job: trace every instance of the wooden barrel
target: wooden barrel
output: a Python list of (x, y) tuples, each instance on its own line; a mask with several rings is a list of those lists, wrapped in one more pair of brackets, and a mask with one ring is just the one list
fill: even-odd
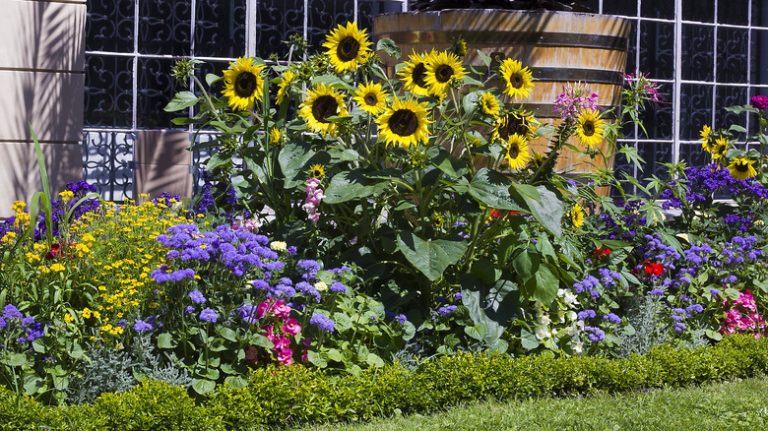
[(3, 46), (0, 50), (0, 162), (0, 217), (9, 216), (11, 202), (17, 199), (28, 201), (33, 193), (42, 189), (30, 128), (34, 130), (40, 141), (45, 156), (53, 192), (62, 189), (66, 182), (82, 178), (83, 166), (81, 137), (84, 107), (84, 43), (86, 12), (86, 0), (49, 1), (45, 0), (3, 1), (3, 14), (0, 14), (0, 36)]
[[(418, 52), (448, 49), (460, 35), (468, 44), (466, 63), (478, 66), (483, 66), (476, 50), (480, 50), (490, 56), (500, 56), (518, 59), (532, 70), (536, 85), (525, 105), (542, 122), (558, 124), (561, 120), (553, 109), (553, 102), (567, 83), (583, 82), (590, 90), (599, 94), (599, 103), (602, 108), (614, 107), (614, 112), (619, 112), (631, 24), (625, 19), (606, 15), (560, 12), (529, 12), (483, 9), (459, 9), (434, 12), (416, 12), (382, 15), (374, 18), (374, 37), (389, 38), (396, 42), (405, 56), (413, 50)], [(594, 159), (568, 150), (562, 152), (557, 165), (558, 171), (570, 173), (592, 172), (597, 168), (612, 168), (613, 158), (611, 149), (604, 144), (603, 151), (607, 156)], [(548, 144), (546, 140), (540, 139), (531, 143), (535, 151), (544, 152)], [(572, 144), (577, 145), (577, 141), (572, 139)]]

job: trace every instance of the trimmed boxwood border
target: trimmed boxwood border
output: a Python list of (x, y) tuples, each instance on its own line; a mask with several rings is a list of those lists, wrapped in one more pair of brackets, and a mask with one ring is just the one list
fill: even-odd
[(545, 356), (512, 357), (505, 355), (463, 353), (430, 360), (413, 371), (396, 364), (356, 375), (329, 375), (317, 370), (297, 366), (261, 369), (250, 373), (248, 387), (239, 389), (223, 388), (202, 405), (197, 405), (184, 388), (158, 382), (145, 382), (128, 392), (103, 395), (92, 404), (59, 407), (45, 406), (29, 398), (17, 398), (7, 390), (0, 391), (0, 430), (34, 430), (45, 429), (68, 430), (253, 430), (321, 422), (358, 421), (401, 414), (435, 412), (464, 402), (485, 399), (508, 400), (547, 396), (586, 395), (601, 391), (614, 392), (694, 385), (762, 375), (768, 372), (768, 340), (741, 336), (731, 336), (714, 346), (695, 349), (658, 348), (646, 355), (619, 359), (591, 357), (553, 358)]

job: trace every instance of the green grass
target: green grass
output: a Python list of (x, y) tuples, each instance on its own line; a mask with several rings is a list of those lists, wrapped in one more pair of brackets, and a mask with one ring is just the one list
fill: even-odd
[(755, 379), (691, 388), (625, 394), (617, 396), (601, 395), (585, 398), (553, 399), (541, 399), (506, 403), (482, 402), (456, 408), (441, 414), (426, 416), (417, 415), (378, 421), (363, 425), (334, 425), (306, 427), (301, 430), (385, 431), (428, 430), (650, 430), (692, 430), (696, 431), (715, 430), (719, 431), (746, 430), (754, 431), (768, 429), (768, 378)]

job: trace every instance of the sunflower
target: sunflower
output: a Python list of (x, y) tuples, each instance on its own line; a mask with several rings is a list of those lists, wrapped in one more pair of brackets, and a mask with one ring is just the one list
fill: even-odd
[(443, 99), (451, 82), (462, 78), (467, 73), (463, 67), (460, 59), (456, 54), (445, 51), (437, 53), (433, 53), (427, 61), (426, 66), (425, 81), (430, 88), (431, 92), (438, 98)]
[(330, 58), (331, 63), (335, 68), (338, 73), (346, 71), (354, 71), (357, 67), (368, 59), (371, 53), (370, 47), (371, 43), (368, 39), (365, 29), (360, 30), (355, 22), (349, 22), (345, 25), (340, 24), (326, 36), (326, 40), (322, 47), (327, 48), (327, 54)]
[(498, 100), (492, 93), (488, 92), (484, 92), (481, 97), (479, 102), (482, 113), (491, 117), (498, 117), (500, 113), (500, 104)]
[(270, 144), (277, 145), (279, 145), (282, 135), (281, 131), (276, 127), (274, 127), (270, 129), (269, 134), (269, 140)]
[(264, 90), (264, 81), (261, 73), (266, 67), (262, 64), (257, 64), (253, 58), (247, 57), (240, 57), (235, 62), (231, 62), (229, 68), (223, 72), (224, 78), (224, 88), (222, 91), (223, 96), (228, 99), (228, 105), (234, 110), (248, 110), (252, 109), (255, 102), (263, 100)]
[(276, 96), (276, 101), (278, 105), (283, 103), (286, 97), (287, 92), (290, 85), (297, 76), (292, 70), (286, 70), (277, 82), (278, 88)]
[(329, 122), (328, 118), (334, 116), (346, 116), (348, 112), (343, 100), (343, 96), (338, 91), (331, 87), (324, 84), (320, 84), (307, 92), (307, 96), (299, 108), (299, 114), (305, 121), (308, 127), (312, 132), (319, 133), (323, 135), (333, 135), (336, 131), (336, 124)]
[(497, 140), (507, 141), (511, 135), (518, 134), (527, 138), (531, 136), (536, 130), (539, 124), (537, 120), (533, 117), (532, 113), (525, 111), (514, 111), (500, 117), (497, 117), (492, 134), (492, 140)]
[(711, 154), (714, 161), (718, 161), (722, 159), (725, 155), (727, 151), (730, 144), (728, 138), (723, 136), (718, 136), (713, 144), (708, 145), (709, 149), (705, 148), (705, 150)]
[(320, 164), (314, 164), (309, 167), (309, 168), (307, 172), (308, 176), (312, 178), (314, 178), (321, 179), (325, 177), (325, 169), (324, 165)]
[(579, 228), (583, 226), (585, 217), (584, 211), (580, 204), (575, 203), (570, 212), (570, 218), (572, 223), (574, 227)]
[(700, 132), (700, 140), (703, 144), (707, 144), (711, 135), (712, 131), (712, 130), (708, 125), (704, 124)]
[(506, 153), (505, 157), (509, 165), (510, 169), (516, 170), (520, 170), (525, 168), (530, 160), (531, 156), (527, 139), (523, 136), (518, 134), (512, 134), (507, 141)]
[(592, 109), (584, 109), (576, 116), (577, 127), (576, 132), (582, 144), (586, 146), (590, 149), (593, 149), (603, 141), (604, 137), (604, 122), (600, 115), (599, 111)]
[(368, 83), (359, 86), (353, 99), (360, 107), (364, 111), (372, 115), (376, 115), (385, 109), (387, 94), (380, 83)]
[(426, 143), (429, 138), (429, 132), (428, 127), (429, 121), (427, 117), (428, 104), (426, 102), (420, 103), (412, 99), (403, 101), (395, 99), (391, 107), (387, 108), (377, 119), (377, 123), (380, 137), (385, 141), (387, 145), (398, 145), (404, 148), (407, 148), (418, 143)]
[(746, 157), (735, 157), (728, 166), (728, 168), (731, 174), (735, 179), (742, 180), (753, 177), (757, 175), (757, 173), (754, 167), (755, 161), (750, 159)]
[(430, 55), (425, 53), (418, 54), (414, 52), (409, 57), (408, 61), (404, 62), (404, 66), (400, 70), (398, 74), (402, 79), (406, 90), (417, 96), (430, 96), (430, 91), (426, 80), (427, 60)]
[(531, 71), (527, 66), (523, 67), (520, 61), (507, 58), (502, 63), (500, 67), (500, 72), (504, 80), (506, 86), (505, 93), (516, 100), (528, 98), (533, 87), (533, 76)]

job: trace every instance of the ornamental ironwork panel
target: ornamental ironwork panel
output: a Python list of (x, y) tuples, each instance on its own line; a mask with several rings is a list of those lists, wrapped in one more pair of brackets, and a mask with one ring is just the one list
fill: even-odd
[(100, 194), (107, 200), (121, 200), (125, 197), (131, 198), (133, 194), (133, 150), (136, 139), (135, 133), (129, 132), (107, 131), (85, 131), (83, 145), (85, 180), (97, 187)]
[(85, 115), (84, 120), (86, 127), (107, 127), (132, 128), (133, 103), (132, 86), (133, 88), (132, 58), (126, 57), (92, 56), (86, 56), (85, 95)]

